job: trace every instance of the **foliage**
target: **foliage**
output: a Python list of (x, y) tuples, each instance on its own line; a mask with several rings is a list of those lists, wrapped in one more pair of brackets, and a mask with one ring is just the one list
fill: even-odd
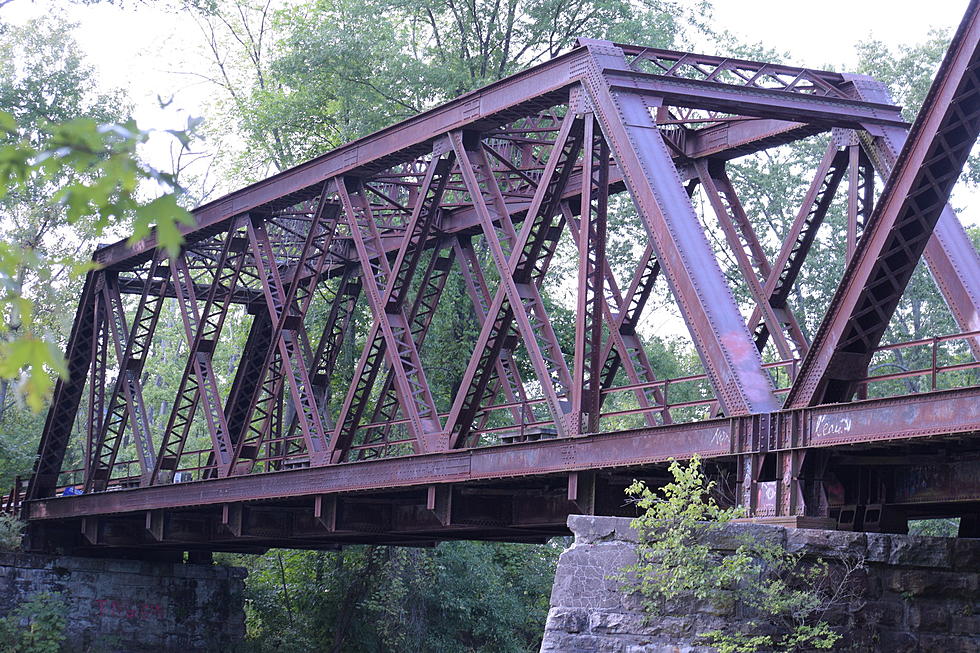
[[(177, 225), (193, 223), (190, 214), (178, 205), (174, 178), (141, 162), (136, 151), (150, 133), (139, 129), (132, 120), (119, 120), (107, 106), (119, 98), (98, 98), (94, 103), (84, 100), (91, 93), (83, 86), (92, 74), (82, 63), (73, 40), (68, 36), (71, 26), (50, 17), (16, 28), (0, 24), (0, 156), (0, 209), (5, 213), (4, 230), (10, 232), (0, 248), (0, 313), (7, 317), (0, 325), (0, 415), (6, 400), (7, 382), (20, 378), (19, 391), (31, 409), (39, 412), (52, 385), (52, 374), (65, 379), (67, 372), (58, 344), (36, 316), (28, 281), (43, 289), (68, 270), (68, 277), (77, 277), (93, 266), (77, 260), (76, 254), (57, 251), (62, 244), (53, 245), (44, 238), (60, 225), (69, 225), (75, 234), (100, 235), (118, 226), (131, 233), (131, 243), (155, 231), (160, 246), (175, 252), (182, 240)], [(146, 200), (143, 196), (149, 186), (165, 191), (157, 198)], [(174, 136), (186, 143), (186, 132), (173, 131)]]
[(15, 517), (5, 513), (0, 515), (0, 551), (15, 551), (20, 549), (23, 536), (24, 523)]
[(909, 520), (908, 527), (908, 531), (910, 535), (914, 535), (938, 537), (957, 537), (959, 526), (959, 518), (944, 518), (938, 519)]
[(459, 2), (455, 0), (311, 0), (277, 11), (265, 3), (254, 4), (245, 0), (222, 0), (212, 11), (196, 12), (212, 62), (211, 70), (201, 75), (216, 85), (223, 99), (217, 108), (231, 117), (221, 125), (238, 124), (249, 161), (239, 160), (237, 171), (256, 176), (284, 168), (558, 54), (573, 46), (576, 37), (604, 38), (667, 47), (683, 45), (687, 38), (707, 31), (710, 2), (679, 3), (673, 0), (519, 0)]
[(66, 637), (65, 631), (68, 621), (66, 601), (59, 593), (39, 592), (20, 605), (10, 614), (0, 620), (0, 653), (58, 653)]
[(338, 552), (271, 552), (263, 556), (245, 556), (234, 562), (250, 569), (247, 590), (248, 643), (253, 651), (307, 651), (311, 650), (357, 652), (379, 651), (446, 652), (519, 652), (538, 647), (548, 607), (547, 601), (560, 546), (451, 542), (428, 548), (353, 546)]
[[(805, 559), (802, 553), (789, 553), (780, 543), (722, 527), (742, 515), (741, 509), (721, 507), (714, 497), (715, 483), (707, 480), (697, 456), (686, 467), (672, 460), (669, 470), (674, 479), (656, 492), (639, 481), (626, 490), (644, 513), (632, 522), (639, 535), (638, 562), (625, 570), (641, 596), (643, 607), (649, 616), (662, 614), (678, 599), (705, 601), (721, 606), (734, 606), (748, 618), (734, 622), (728, 630), (699, 633), (704, 639), (724, 653), (764, 650), (794, 651), (831, 648), (841, 636), (823, 619), (828, 610), (849, 598), (850, 577), (862, 564), (845, 562), (843, 577), (835, 577), (826, 561)], [(734, 546), (723, 555), (711, 545), (734, 535)], [(741, 630), (734, 624), (746, 624)]]

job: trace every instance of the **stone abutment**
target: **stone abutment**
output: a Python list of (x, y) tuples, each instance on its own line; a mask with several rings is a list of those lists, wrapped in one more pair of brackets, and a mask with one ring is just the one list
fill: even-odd
[(8, 615), (39, 593), (55, 593), (58, 607), (67, 611), (67, 638), (61, 650), (83, 653), (188, 653), (192, 651), (235, 651), (244, 634), (243, 594), (245, 573), (243, 569), (225, 566), (42, 555), (22, 553), (0, 553), (0, 615)]
[[(826, 615), (827, 621), (845, 636), (835, 646), (834, 651), (856, 651), (974, 653), (980, 650), (980, 540), (799, 529), (749, 524), (731, 524), (711, 539), (713, 547), (723, 556), (740, 533), (775, 540), (790, 551), (825, 560), (832, 567), (863, 561), (863, 568), (852, 577), (857, 589)], [(715, 650), (703, 644), (702, 632), (737, 628), (745, 618), (737, 605), (720, 601), (677, 601), (654, 618), (643, 615), (639, 598), (626, 583), (615, 578), (636, 559), (636, 534), (627, 518), (571, 516), (568, 523), (575, 536), (574, 544), (560, 556), (541, 653), (603, 652), (608, 653), (705, 653)]]

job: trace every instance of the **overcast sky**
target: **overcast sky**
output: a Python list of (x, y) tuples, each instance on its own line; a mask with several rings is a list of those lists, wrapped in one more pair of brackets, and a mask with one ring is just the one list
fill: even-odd
[[(136, 106), (136, 116), (141, 124), (164, 128), (181, 126), (180, 109), (200, 115), (210, 90), (184, 73), (202, 68), (201, 35), (190, 17), (153, 7), (153, 2), (124, 1), (125, 9), (112, 4), (76, 5), (50, 0), (14, 0), (0, 10), (3, 20), (19, 23), (33, 16), (59, 10), (81, 25), (76, 36), (87, 57), (97, 69), (104, 84), (126, 88)], [(950, 29), (959, 23), (968, 0), (843, 0), (715, 0), (714, 24), (717, 29), (728, 29), (747, 42), (761, 42), (790, 54), (792, 64), (815, 67), (831, 64), (842, 70), (855, 66), (855, 44), (870, 35), (889, 44), (915, 43), (925, 39), (931, 27)], [(167, 112), (158, 110), (156, 96), (176, 98)]]

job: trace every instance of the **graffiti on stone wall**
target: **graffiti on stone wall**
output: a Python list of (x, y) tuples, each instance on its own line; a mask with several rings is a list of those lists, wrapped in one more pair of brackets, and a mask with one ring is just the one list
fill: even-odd
[(166, 619), (166, 606), (161, 604), (101, 598), (93, 600), (93, 605), (98, 615), (103, 616), (110, 616), (119, 618), (134, 619), (142, 621), (149, 619)]

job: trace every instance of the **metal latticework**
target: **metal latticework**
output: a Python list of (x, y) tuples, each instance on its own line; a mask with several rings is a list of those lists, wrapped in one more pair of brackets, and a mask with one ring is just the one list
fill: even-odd
[[(536, 540), (562, 531), (569, 511), (621, 511), (621, 488), (635, 475), (656, 478), (665, 460), (702, 454), (752, 516), (879, 529), (895, 528), (882, 516), (846, 523), (844, 505), (878, 506), (878, 514), (945, 514), (955, 492), (960, 514), (980, 514), (980, 487), (953, 487), (977, 466), (957, 457), (980, 427), (977, 386), (940, 391), (935, 378), (948, 369), (972, 369), (975, 360), (944, 367), (936, 353), (944, 340), (932, 338), (931, 393), (847, 403), (869, 384), (869, 365), (917, 263), (924, 255), (974, 357), (980, 352), (980, 259), (946, 201), (980, 129), (976, 59), (980, 22), (973, 2), (911, 132), (881, 85), (866, 77), (583, 39), (570, 52), (198, 208), (180, 254), (167, 259), (151, 237), (136, 245), (121, 242), (96, 251), (67, 346), (69, 378), (57, 384), (26, 497), (17, 487), (5, 505), (23, 504), (35, 547), (251, 551), (270, 546), (324, 547), (346, 542), (416, 543), (449, 538)], [(830, 144), (772, 261), (729, 173), (732, 159), (825, 133)], [(792, 291), (831, 206), (845, 194), (847, 266), (833, 301), (812, 343), (791, 307)], [(638, 329), (652, 296), (669, 292), (688, 330), (705, 374), (681, 379), (658, 379)], [(175, 315), (183, 341), (167, 410), (148, 414), (143, 383), (161, 315)], [(434, 326), (446, 305), (466, 307), (465, 355), (447, 383), (445, 365), (434, 365)], [(640, 242), (628, 277), (619, 278), (609, 255), (614, 202), (628, 197)], [(695, 194), (703, 196), (750, 305), (744, 316), (702, 225)], [(555, 329), (548, 291), (561, 288), (574, 298), (574, 342), (563, 342)], [(948, 466), (931, 473), (917, 463), (933, 438), (943, 438)], [(564, 241), (576, 258), (573, 279), (552, 274)], [(885, 459), (906, 475), (929, 476), (916, 484), (878, 466)], [(58, 497), (67, 485), (85, 493)]]

